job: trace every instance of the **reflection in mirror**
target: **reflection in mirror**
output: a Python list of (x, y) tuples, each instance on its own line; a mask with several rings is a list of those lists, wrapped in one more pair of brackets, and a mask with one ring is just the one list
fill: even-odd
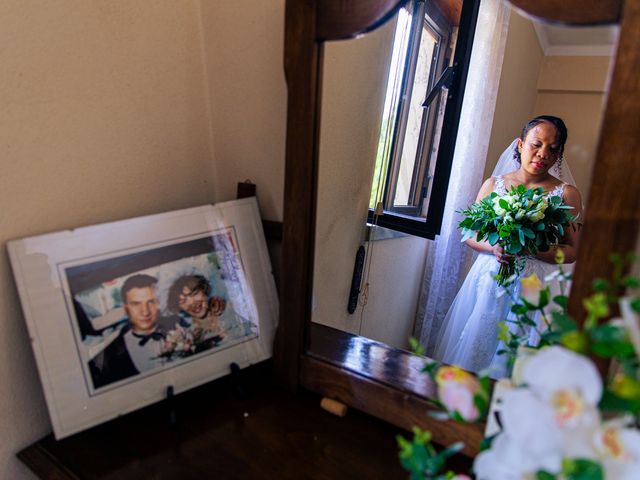
[[(434, 241), (365, 225), (372, 192), (381, 191), (397, 179), (382, 166), (380, 157), (394, 148), (384, 144), (384, 131), (388, 131), (390, 115), (384, 104), (393, 90), (393, 57), (401, 50), (393, 45), (406, 12), (399, 14), (381, 28), (355, 40), (327, 43), (324, 50), (322, 115), (319, 152), (319, 170), (312, 321), (407, 350), (409, 337), (416, 336), (427, 349), (427, 355), (443, 361), (441, 344), (446, 331), (445, 316), (478, 254), (461, 242), (456, 226), (461, 218), (456, 212), (474, 202), (484, 180), (491, 176), (499, 157), (531, 118), (541, 114), (554, 115), (563, 119), (569, 131), (564, 153), (564, 165), (569, 165), (583, 204), (587, 205), (589, 181), (602, 117), (611, 60), (617, 36), (616, 27), (574, 28), (541, 26), (525, 18), (498, 0), (485, 0), (481, 4), (441, 233)], [(497, 349), (497, 321), (494, 309), (487, 307), (485, 316), (479, 316), (474, 339), (465, 343), (470, 352), (483, 352), (490, 360)], [(365, 246), (361, 275), (356, 285), (358, 303), (353, 315), (347, 312), (358, 247)], [(447, 340), (459, 345), (465, 323), (455, 335)], [(476, 370), (490, 366), (475, 362), (464, 366)], [(478, 299), (471, 296), (464, 301), (474, 305)], [(442, 1), (441, 6), (459, 3)], [(428, 89), (421, 86), (420, 96)]]

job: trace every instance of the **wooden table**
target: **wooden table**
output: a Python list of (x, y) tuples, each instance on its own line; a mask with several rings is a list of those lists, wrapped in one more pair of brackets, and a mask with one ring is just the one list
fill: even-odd
[[(395, 436), (399, 431), (393, 426), (351, 409), (344, 419), (334, 416), (319, 408), (320, 398), (306, 391), (294, 395), (270, 386), (270, 363), (266, 362), (240, 372), (245, 395), (239, 394), (236, 382), (229, 376), (175, 397), (173, 408), (163, 403), (154, 405), (57, 442), (49, 436), (21, 451), (17, 456), (30, 468), (43, 479), (236, 479), (400, 479), (408, 477), (398, 462)], [(171, 410), (178, 421), (172, 426), (169, 421)]]

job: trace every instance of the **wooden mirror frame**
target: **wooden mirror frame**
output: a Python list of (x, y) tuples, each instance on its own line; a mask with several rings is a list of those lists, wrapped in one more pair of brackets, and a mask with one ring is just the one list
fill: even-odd
[[(301, 386), (341, 401), (403, 428), (419, 425), (432, 431), (437, 442), (444, 444), (459, 440), (466, 440), (466, 454), (476, 454), (482, 435), (482, 426), (433, 421), (424, 413), (432, 408), (427, 400), (435, 396), (435, 389), (419, 370), (419, 365), (405, 353), (361, 337), (346, 334), (325, 357), (309, 352), (312, 333), (311, 315), (318, 171), (318, 159), (323, 51), (324, 41), (351, 38), (376, 28), (390, 18), (407, 0), (286, 0), (284, 69), (288, 87), (288, 97), (282, 263), (280, 287), (280, 318), (274, 353), (276, 381), (292, 390)], [(634, 67), (640, 64), (640, 3), (627, 0), (511, 0), (512, 5), (527, 15), (543, 21), (572, 25), (590, 25), (620, 22), (620, 37), (605, 110), (591, 183), (589, 200), (570, 299), (570, 312), (580, 320), (582, 313), (581, 300), (590, 294), (593, 278), (610, 276), (613, 268), (607, 258), (610, 253), (634, 251), (636, 247), (640, 216), (640, 79)], [(361, 370), (359, 366), (342, 361), (354, 345), (382, 352), (375, 369)], [(388, 361), (398, 362), (398, 356), (402, 357), (403, 385), (387, 381), (381, 368)]]

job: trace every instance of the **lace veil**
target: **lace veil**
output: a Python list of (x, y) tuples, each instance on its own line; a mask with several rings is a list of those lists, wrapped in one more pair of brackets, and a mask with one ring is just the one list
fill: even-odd
[[(500, 176), (519, 169), (520, 165), (514, 157), (514, 153), (517, 147), (517, 137), (511, 143), (504, 151), (501, 155), (493, 171), (492, 176)], [(561, 162), (556, 162), (549, 171), (549, 173), (563, 182), (575, 186), (576, 184), (571, 172), (570, 168), (565, 159)]]

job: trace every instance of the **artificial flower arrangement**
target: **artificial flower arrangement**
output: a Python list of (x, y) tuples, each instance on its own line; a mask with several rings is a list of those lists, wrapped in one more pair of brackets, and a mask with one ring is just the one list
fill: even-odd
[[(478, 242), (486, 239), (492, 246), (498, 244), (502, 245), (506, 253), (522, 257), (525, 252), (535, 256), (539, 251), (548, 251), (550, 246), (558, 244), (575, 218), (567, 211), (574, 208), (563, 203), (560, 196), (545, 196), (542, 188), (527, 189), (524, 185), (514, 186), (503, 195), (493, 192), (488, 196), (460, 212), (465, 218), (457, 225), (462, 233), (462, 241), (475, 237)], [(522, 263), (515, 258), (501, 265), (496, 280), (500, 286), (511, 284), (522, 269)]]
[[(580, 480), (619, 479), (628, 480), (640, 478), (640, 355), (640, 298), (629, 296), (622, 297), (621, 292), (640, 288), (640, 279), (622, 274), (632, 259), (613, 256), (615, 271), (612, 281), (595, 281), (595, 293), (583, 301), (588, 317), (581, 328), (566, 312), (567, 299), (563, 294), (550, 299), (550, 289), (535, 278), (522, 279), (524, 296), (514, 303), (512, 310), (517, 316), (513, 328), (502, 329), (500, 335), (507, 348), (502, 354), (513, 356), (525, 346), (529, 353), (517, 359), (512, 380), (502, 380), (494, 387), (494, 398), (499, 397), (500, 432), (485, 439), (483, 450), (475, 457), (473, 469), (478, 480), (526, 479), (547, 480), (559, 479)], [(486, 381), (456, 367), (431, 362), (424, 368), (437, 382), (439, 399), (449, 418), (470, 422), (485, 419), (487, 414)], [(431, 446), (429, 433), (415, 429), (413, 441), (398, 438), (401, 461), (413, 479), (442, 479), (463, 478), (451, 472), (442, 473), (448, 457), (461, 450), (462, 445), (457, 444), (439, 452)], [(546, 321), (540, 345), (526, 345), (526, 336), (516, 333), (520, 327), (531, 326), (528, 314), (543, 310), (552, 300), (559, 308), (550, 314), (544, 313)], [(595, 363), (586, 355), (611, 359), (615, 372), (603, 382)], [(610, 316), (611, 306), (620, 304), (621, 317), (601, 322)], [(558, 276), (565, 284), (569, 277), (560, 267)]]

